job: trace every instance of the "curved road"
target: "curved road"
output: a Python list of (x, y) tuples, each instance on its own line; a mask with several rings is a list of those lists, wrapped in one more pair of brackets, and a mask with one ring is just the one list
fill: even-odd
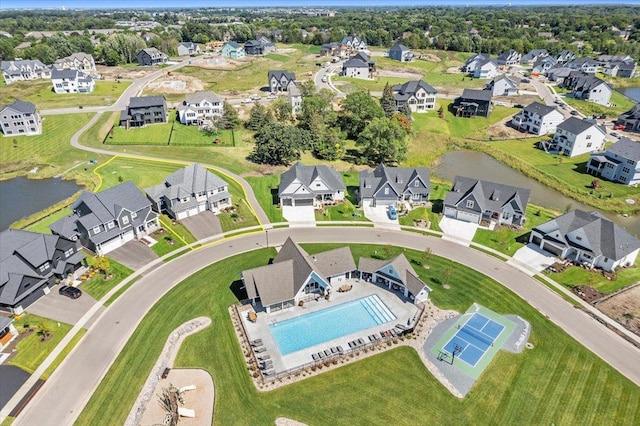
[(72, 351), (14, 423), (14, 425), (71, 425), (77, 418), (100, 382), (146, 313), (165, 293), (198, 270), (208, 265), (239, 253), (247, 252), (266, 245), (266, 233), (271, 246), (281, 245), (289, 235), (298, 242), (325, 242), (389, 244), (419, 250), (431, 247), (435, 253), (466, 265), (496, 280), (517, 294), (578, 341), (634, 382), (640, 385), (640, 370), (637, 363), (640, 358), (640, 350), (614, 334), (591, 317), (573, 307), (539, 282), (520, 271), (489, 255), (445, 240), (416, 234), (389, 230), (347, 227), (327, 227), (321, 232), (314, 228), (274, 229), (264, 233), (244, 235), (237, 238), (224, 240), (191, 252), (160, 266), (141, 278), (108, 308), (102, 314), (88, 331), (79, 345)]

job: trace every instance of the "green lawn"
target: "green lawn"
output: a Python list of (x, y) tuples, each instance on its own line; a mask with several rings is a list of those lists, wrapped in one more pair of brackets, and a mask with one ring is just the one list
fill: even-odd
[(485, 80), (471, 78), (465, 74), (460, 72), (446, 72), (448, 68), (455, 67), (459, 68), (464, 62), (456, 60), (446, 59), (440, 62), (436, 62), (423, 59), (417, 59), (413, 62), (403, 63), (384, 57), (375, 57), (376, 67), (382, 70), (389, 70), (409, 72), (413, 72), (417, 74), (422, 74), (422, 79), (432, 86), (441, 87), (445, 87), (448, 89), (476, 88), (481, 89), (487, 84)]
[(345, 199), (342, 203), (332, 206), (328, 206), (324, 207), (323, 211), (316, 210), (315, 217), (317, 221), (359, 221), (366, 222), (370, 221), (365, 216), (363, 210), (354, 205), (349, 199)]
[(85, 292), (98, 301), (113, 288), (116, 286), (133, 272), (131, 269), (110, 258), (109, 260), (110, 264), (110, 269), (109, 273), (113, 274), (112, 278), (106, 281), (105, 280), (105, 275), (101, 273), (96, 274), (93, 278), (83, 282), (80, 287)]
[[(427, 371), (412, 348), (398, 348), (270, 392), (258, 392), (251, 383), (227, 310), (237, 299), (232, 290), (239, 287), (239, 271), (264, 265), (277, 253), (272, 249), (262, 249), (233, 257), (199, 271), (171, 290), (156, 304), (142, 321), (78, 418), (78, 424), (106, 425), (123, 422), (167, 339), (176, 327), (195, 317), (208, 315), (216, 326), (207, 328), (185, 340), (174, 365), (179, 368), (201, 368), (211, 373), (217, 389), (214, 415), (213, 423), (224, 425), (273, 424), (275, 418), (282, 416), (313, 425), (450, 423), (463, 424), (636, 424), (640, 422), (640, 389), (571, 338), (524, 301), (497, 283), (466, 267), (433, 255), (428, 258), (429, 269), (416, 267), (417, 272), (433, 289), (430, 297), (440, 307), (464, 311), (475, 301), (501, 314), (518, 314), (532, 323), (530, 341), (536, 348), (517, 355), (500, 351), (464, 400), (454, 397)], [(400, 249), (377, 246), (351, 246), (355, 257), (377, 253), (389, 257), (399, 253)], [(402, 250), (414, 262), (422, 262), (421, 253)], [(310, 253), (325, 250), (329, 245), (306, 245)], [(441, 284), (449, 269), (454, 272), (448, 282), (448, 290)], [(319, 405), (318, 395), (324, 395)]]
[[(59, 322), (32, 314), (26, 312), (21, 319), (14, 320), (14, 325), (20, 334), (26, 333), (30, 334), (22, 340), (16, 345), (17, 353), (7, 364), (16, 366), (32, 374), (51, 352), (62, 340), (65, 335), (71, 330), (72, 326), (68, 324)], [(38, 332), (40, 323), (46, 323), (51, 331), (51, 336), (48, 340), (41, 342)], [(57, 291), (56, 286), (51, 291)], [(25, 329), (25, 324), (30, 327)], [(30, 333), (29, 328), (34, 329)]]
[(253, 189), (255, 195), (260, 205), (272, 223), (284, 222), (285, 221), (282, 215), (282, 211), (278, 203), (278, 198), (277, 194), (280, 176), (276, 174), (257, 177), (253, 176), (246, 177), (246, 179)]
[(570, 289), (574, 286), (579, 285), (588, 285), (604, 293), (610, 294), (634, 283), (640, 281), (640, 258), (635, 263), (635, 268), (624, 269), (617, 273), (617, 279), (613, 281), (608, 280), (599, 273), (591, 272), (580, 267), (573, 266), (560, 273), (545, 273), (552, 279)]
[(263, 56), (266, 57), (266, 58), (281, 62), (285, 62), (289, 60), (291, 58), (288, 56), (282, 55), (280, 54), (270, 53)]
[(47, 216), (40, 220), (24, 228), (29, 231), (41, 233), (46, 234), (51, 234), (51, 230), (49, 229), (49, 225), (50, 225), (66, 216), (70, 215), (72, 212), (70, 207), (66, 207), (52, 214)]
[(132, 128), (128, 129), (115, 125), (104, 142), (111, 145), (169, 145), (173, 125), (175, 120), (175, 114), (169, 113), (168, 123), (148, 125), (140, 128)]
[(151, 236), (158, 242), (151, 247), (152, 250), (159, 258), (185, 245), (185, 241), (188, 243), (192, 243), (196, 241), (196, 239), (193, 235), (181, 222), (177, 221), (175, 223), (166, 215), (162, 215), (160, 219), (161, 223), (163, 229), (154, 232)]
[(234, 181), (221, 176), (224, 179), (229, 183), (229, 191), (232, 197), (232, 203), (236, 209), (235, 212), (223, 213), (217, 214), (222, 227), (223, 232), (226, 232), (242, 228), (260, 225), (259, 224), (257, 217), (253, 214), (244, 197), (244, 193), (240, 184)]
[(230, 130), (221, 130), (211, 134), (199, 130), (198, 126), (187, 126), (176, 122), (171, 133), (169, 144), (175, 146), (213, 146), (234, 147), (237, 143), (242, 145), (243, 133), (240, 129), (234, 131)]
[(564, 101), (572, 107), (580, 111), (585, 115), (598, 115), (605, 114), (610, 118), (615, 118), (619, 115), (631, 109), (635, 105), (634, 101), (626, 97), (620, 93), (614, 90), (610, 100), (610, 106), (606, 106), (578, 99), (574, 99), (568, 91), (555, 87), (556, 91), (561, 94)]
[(400, 225), (409, 226), (415, 226), (414, 223), (415, 220), (426, 220), (430, 222), (430, 226), (428, 229), (437, 231), (441, 231), (441, 228), (439, 226), (440, 216), (429, 208), (423, 207), (412, 209), (407, 215), (399, 216), (399, 221)]
[(35, 104), (38, 110), (65, 108), (83, 106), (87, 107), (92, 106), (108, 106), (114, 104), (127, 87), (132, 83), (128, 82), (117, 83), (113, 81), (110, 82), (97, 80), (95, 88), (93, 92), (88, 94), (57, 94), (53, 91), (51, 80), (37, 80), (31, 81), (17, 82), (7, 86), (0, 87), (0, 98), (5, 103), (10, 103), (17, 99), (31, 102)]

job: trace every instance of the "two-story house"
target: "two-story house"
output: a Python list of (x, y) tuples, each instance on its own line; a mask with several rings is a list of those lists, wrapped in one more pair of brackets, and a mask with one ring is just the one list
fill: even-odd
[(505, 75), (503, 74), (494, 79), (485, 86), (485, 90), (490, 90), (493, 96), (512, 96), (517, 94), (518, 84)]
[(327, 204), (333, 204), (344, 200), (345, 192), (346, 188), (340, 174), (334, 169), (324, 165), (307, 166), (298, 161), (293, 167), (281, 174), (278, 195), (281, 205), (294, 207), (299, 206), (311, 206), (319, 208)]
[(37, 60), (25, 60), (3, 61), (0, 62), (0, 68), (2, 72), (4, 80), (7, 85), (17, 81), (51, 78), (51, 68), (43, 64), (40, 60), (36, 59)]
[(408, 62), (412, 61), (414, 56), (410, 49), (404, 45), (400, 43), (396, 43), (388, 50), (388, 57), (391, 59), (402, 62)]
[(52, 66), (60, 70), (67, 69), (73, 70), (77, 70), (89, 75), (92, 75), (96, 73), (96, 68), (95, 61), (92, 55), (83, 52), (79, 52), (71, 55), (67, 57), (56, 60)]
[(222, 57), (227, 57), (231, 59), (239, 59), (245, 57), (246, 55), (244, 48), (241, 45), (234, 41), (229, 41), (223, 45), (221, 52)]
[(54, 67), (52, 70), (51, 75), (52, 83), (54, 92), (58, 94), (81, 93), (91, 93), (95, 88), (95, 82), (93, 78), (81, 71), (73, 69), (66, 69), (60, 70)]
[(590, 58), (583, 57), (577, 58), (567, 62), (563, 66), (574, 70), (578, 70), (590, 74), (595, 74), (598, 69), (598, 63), (594, 60)]
[(521, 62), (522, 54), (511, 48), (509, 51), (503, 52), (497, 57), (497, 61), (498, 65), (504, 66), (508, 66), (517, 65)]
[(146, 48), (139, 51), (136, 56), (139, 66), (151, 66), (163, 64), (167, 62), (168, 58), (166, 54), (158, 50), (157, 48), (152, 47), (150, 48)]
[(600, 150), (604, 147), (606, 132), (604, 128), (600, 126), (593, 120), (582, 119), (575, 117), (570, 117), (558, 125), (553, 138), (553, 144), (557, 150), (567, 156), (572, 157)]
[(490, 79), (495, 77), (498, 73), (499, 67), (495, 59), (489, 58), (485, 58), (485, 59), (478, 61), (473, 73), (473, 78), (484, 79)]
[(428, 84), (421, 80), (409, 81), (401, 85), (397, 85), (393, 86), (394, 97), (396, 102), (396, 107), (398, 111), (406, 104), (408, 104), (412, 112), (425, 112), (436, 109), (436, 102), (437, 90)]
[(5, 136), (25, 135), (28, 136), (42, 134), (42, 121), (33, 103), (20, 100), (17, 100), (10, 104), (0, 107), (0, 129), (4, 137)]
[(478, 224), (482, 221), (493, 222), (500, 224), (521, 227), (526, 219), (526, 208), (531, 190), (522, 188), (460, 176), (455, 176), (452, 190), (448, 192), (444, 200), (443, 209), (445, 216), (459, 220)]
[(564, 120), (564, 116), (554, 107), (545, 105), (538, 102), (534, 102), (523, 108), (520, 112), (515, 115), (511, 121), (512, 126), (522, 132), (526, 132), (538, 135), (543, 135), (555, 132), (558, 125)]
[(166, 177), (163, 183), (145, 189), (147, 196), (152, 203), (153, 211), (160, 213), (166, 213), (171, 217), (178, 220), (193, 216), (205, 211), (210, 211), (217, 214), (232, 205), (231, 196), (228, 190), (228, 184), (219, 177), (199, 164), (193, 164), (180, 169)]
[(343, 63), (342, 71), (342, 75), (348, 77), (364, 79), (372, 79), (375, 71), (375, 62), (371, 60), (369, 56), (362, 52), (360, 52), (352, 57), (350, 59)]
[(607, 180), (620, 183), (631, 186), (637, 186), (640, 182), (640, 142), (634, 141), (624, 136), (602, 153), (592, 153), (586, 167), (587, 173), (600, 177)]
[(553, 57), (557, 63), (562, 64), (564, 64), (573, 60), (576, 59), (576, 54), (569, 50), (563, 50), (557, 54)]
[(177, 48), (177, 52), (179, 56), (193, 56), (197, 55), (201, 53), (201, 49), (200, 48), (196, 43), (192, 42), (183, 42), (179, 44)]
[(274, 70), (268, 72), (268, 86), (271, 93), (283, 92), (287, 91), (290, 84), (293, 83), (295, 84), (296, 77), (294, 73), (282, 70)]
[(483, 63), (488, 61), (491, 59), (489, 54), (479, 53), (469, 58), (461, 68), (461, 71), (468, 74), (473, 75), (479, 63)]
[(295, 82), (291, 82), (288, 87), (287, 94), (288, 99), (291, 106), (291, 112), (295, 115), (299, 113), (302, 107), (302, 102), (303, 100), (302, 93), (298, 87)]
[(548, 51), (545, 49), (533, 49), (521, 57), (521, 63), (525, 65), (531, 65), (536, 62), (539, 58), (545, 57), (549, 55)]
[(624, 125), (626, 131), (640, 132), (640, 103), (637, 103), (628, 111), (618, 116), (617, 119), (616, 124), (620, 125)]
[(352, 52), (359, 52), (366, 51), (368, 48), (366, 43), (363, 39), (359, 37), (354, 35), (355, 36), (346, 36), (342, 38), (341, 44), (346, 46)]
[(364, 170), (359, 173), (359, 201), (360, 205), (373, 207), (394, 205), (405, 202), (410, 203), (423, 203), (429, 201), (430, 191), (430, 172), (428, 168), (422, 167), (390, 167), (380, 164), (373, 170)]
[(99, 255), (103, 255), (122, 246), (128, 242), (147, 235), (158, 229), (159, 225), (158, 214), (152, 210), (152, 204), (142, 192), (130, 180), (98, 193), (84, 191), (72, 205), (72, 213), (49, 226), (53, 234), (62, 236), (71, 240), (79, 240), (83, 246)]
[(249, 40), (245, 42), (244, 46), (244, 50), (246, 54), (246, 55), (250, 55), (255, 56), (262, 55), (266, 52), (264, 52), (264, 47), (260, 41), (253, 39), (255, 40)]
[(147, 96), (145, 97), (131, 97), (127, 109), (122, 111), (120, 117), (119, 126), (128, 128), (141, 127), (150, 124), (167, 123), (167, 111), (166, 102), (164, 96)]
[(340, 58), (346, 58), (351, 50), (347, 46), (342, 44), (338, 42), (330, 42), (322, 45), (320, 53), (321, 56), (330, 56)]
[(211, 121), (216, 117), (221, 117), (223, 113), (223, 99), (218, 95), (210, 91), (199, 91), (192, 94), (187, 94), (183, 103), (178, 109), (178, 116), (180, 123), (187, 125), (202, 125), (207, 121)]
[(15, 229), (6, 229), (0, 233), (0, 310), (7, 310), (17, 315), (21, 313), (41, 297), (49, 293), (51, 288), (58, 282), (75, 277), (74, 273), (84, 266), (84, 255), (79, 251), (77, 242), (55, 235), (50, 235)]
[(587, 212), (580, 210), (574, 210), (533, 228), (531, 232), (529, 242), (550, 253), (579, 265), (591, 268), (598, 268), (610, 272), (614, 271), (619, 268), (633, 265), (640, 250), (640, 242), (626, 231), (596, 211), (592, 212)]
[(477, 117), (483, 117), (488, 118), (493, 108), (492, 101), (492, 91), (488, 90), (464, 89), (463, 94), (455, 99), (452, 107), (455, 112), (456, 116), (468, 118)]
[(581, 99), (590, 102), (596, 103), (601, 105), (608, 106), (613, 92), (611, 85), (604, 81), (592, 75), (581, 72), (577, 72), (574, 76), (574, 73), (565, 79), (563, 85), (572, 91), (572, 96), (577, 99)]
[(274, 52), (276, 51), (276, 47), (274, 42), (273, 42), (265, 36), (262, 36), (257, 39), (258, 42), (260, 42), (263, 48), (263, 53), (267, 53)]
[(559, 65), (553, 57), (549, 56), (538, 57), (533, 64), (531, 74), (544, 74), (550, 69)]

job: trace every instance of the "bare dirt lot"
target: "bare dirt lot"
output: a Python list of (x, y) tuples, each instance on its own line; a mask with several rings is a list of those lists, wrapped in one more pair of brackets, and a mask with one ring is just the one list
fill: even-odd
[(425, 54), (418, 54), (417, 57), (419, 59), (425, 60), (433, 62), (439, 62), (443, 61), (437, 56), (433, 54), (427, 53), (423, 53)]
[(227, 58), (220, 56), (212, 56), (208, 57), (205, 57), (197, 63), (197, 66), (202, 68), (218, 70), (231, 70), (235, 69), (243, 63), (243, 62)]
[(147, 91), (172, 94), (191, 93), (205, 89), (205, 84), (200, 80), (194, 77), (183, 75), (176, 75), (170, 76), (161, 77), (147, 84)]
[(124, 80), (131, 80), (141, 78), (145, 76), (158, 70), (158, 68), (154, 67), (126, 67), (97, 65), (96, 68), (98, 73), (102, 76), (104, 80), (116, 80), (116, 78), (119, 74)]
[(633, 332), (640, 335), (640, 284), (636, 286), (620, 293), (604, 301), (597, 304), (598, 309), (617, 321)]
[(418, 80), (422, 78), (424, 74), (409, 72), (400, 68), (394, 69), (381, 69), (376, 72), (379, 77), (390, 77), (405, 78), (414, 80)]

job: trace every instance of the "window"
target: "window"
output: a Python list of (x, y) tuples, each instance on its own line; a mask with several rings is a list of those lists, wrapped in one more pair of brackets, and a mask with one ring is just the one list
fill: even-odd
[(71, 248), (69, 249), (64, 252), (65, 258), (68, 258), (74, 254), (74, 248)]
[(590, 142), (588, 143), (587, 144), (587, 148), (591, 147), (592, 145), (592, 143)]
[(48, 262), (47, 262), (38, 268), (41, 273), (44, 273), (50, 267), (50, 263)]
[(132, 212), (131, 215), (132, 218), (136, 218), (137, 217), (137, 213), (136, 212)]
[(384, 193), (386, 195), (390, 194), (389, 193), (389, 188), (385, 188)]
[(414, 187), (418, 187), (419, 186), (419, 182), (420, 181), (416, 180), (414, 182)]
[(93, 232), (95, 234), (93, 235), (98, 234), (101, 232), (100, 226), (97, 226), (93, 228)]
[(122, 219), (122, 223), (126, 225), (127, 224), (129, 224), (129, 217), (127, 216), (123, 216)]
[(631, 170), (627, 167), (623, 167), (622, 170), (624, 173), (629, 173), (630, 171)]
[(107, 227), (109, 228), (107, 229), (112, 229), (116, 226), (115, 225), (113, 222), (109, 222), (111, 223), (108, 223)]
[(587, 135), (586, 138), (586, 140), (590, 140), (591, 139), (591, 135)]
[(467, 200), (466, 203), (466, 208), (472, 209), (473, 207), (474, 209), (474, 201), (472, 200)]
[(582, 241), (582, 238), (580, 236), (576, 236), (576, 240), (578, 241)]

